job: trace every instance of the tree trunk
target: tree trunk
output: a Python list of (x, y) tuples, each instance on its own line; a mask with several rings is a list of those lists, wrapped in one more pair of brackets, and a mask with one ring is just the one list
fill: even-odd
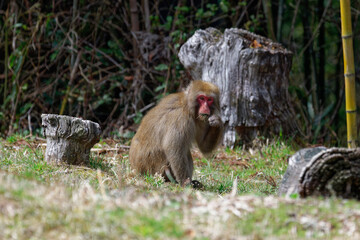
[(278, 3), (278, 8), (277, 25), (277, 30), (276, 37), (277, 41), (282, 42), (282, 22), (284, 6), (284, 0), (279, 0)]
[(268, 37), (274, 40), (276, 39), (275, 34), (273, 22), (272, 9), (272, 2), (268, 0), (262, 0), (263, 8), (264, 13), (265, 15), (267, 26), (267, 32)]
[[(133, 35), (137, 32), (139, 31), (139, 24), (137, 2), (136, 0), (130, 0), (129, 3), (130, 3), (131, 21), (131, 30)], [(137, 42), (135, 36), (133, 36), (133, 50), (134, 58), (136, 59), (138, 56), (138, 49)]]
[(321, 23), (322, 19), (322, 15), (324, 11), (324, 0), (318, 0), (318, 11), (317, 15), (319, 16), (319, 24), (321, 24), (319, 31), (318, 43), (319, 47), (319, 57), (318, 70), (317, 85), (317, 89), (318, 93), (317, 93), (319, 100), (319, 109), (323, 109), (325, 105), (325, 75), (325, 23)]
[[(307, 95), (310, 96), (311, 94), (312, 89), (311, 64), (310, 65), (311, 60), (310, 47), (313, 45), (309, 45), (304, 51), (303, 59), (303, 63), (304, 71), (303, 70), (304, 78), (304, 83)], [(302, 17), (303, 33), (303, 46), (307, 46), (311, 38), (310, 27), (308, 21), (309, 19), (307, 9), (308, 4), (308, 0), (304, 0), (303, 3), (301, 17)], [(303, 99), (303, 105), (306, 106), (308, 101), (307, 97), (306, 99)]]
[(221, 100), (222, 119), (225, 124), (224, 145), (233, 147), (235, 140), (235, 130), (242, 140), (248, 141), (260, 134), (264, 136), (277, 134), (289, 135), (294, 133), (298, 129), (289, 103), (288, 90), (288, 78), (291, 67), (292, 53), (284, 48), (279, 44), (268, 39), (241, 29), (226, 29), (224, 34), (212, 27), (205, 30), (199, 30), (180, 48), (179, 59), (194, 78), (215, 83), (221, 89)]
[(150, 33), (151, 29), (150, 15), (149, 0), (144, 0), (143, 2), (144, 16), (145, 28), (147, 33)]
[(343, 148), (332, 148), (328, 149), (321, 147), (319, 148), (313, 148), (303, 149), (293, 155), (289, 161), (289, 166), (280, 185), (279, 192), (280, 195), (287, 194), (285, 195), (298, 194), (302, 197), (315, 196), (334, 196), (348, 198), (354, 198), (360, 200), (360, 148), (351, 149)]
[(50, 163), (50, 162), (58, 164), (60, 163), (77, 164), (85, 164), (89, 163), (89, 154), (92, 146), (99, 141), (101, 132), (100, 125), (88, 120), (81, 120), (83, 119), (68, 116), (51, 114), (42, 114), (42, 125), (44, 129), (44, 134), (47, 139), (47, 144), (45, 156), (45, 160)]

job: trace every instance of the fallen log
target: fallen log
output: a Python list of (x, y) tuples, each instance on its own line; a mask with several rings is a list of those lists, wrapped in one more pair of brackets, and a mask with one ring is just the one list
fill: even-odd
[(328, 197), (333, 196), (347, 198), (354, 198), (360, 200), (360, 148), (351, 149), (345, 148), (331, 148), (327, 149), (323, 147), (318, 147), (316, 148), (311, 148), (303, 149), (294, 154), (289, 160), (289, 165), (280, 185), (278, 193), (280, 195), (284, 195), (299, 194), (300, 197), (319, 196), (323, 196)]

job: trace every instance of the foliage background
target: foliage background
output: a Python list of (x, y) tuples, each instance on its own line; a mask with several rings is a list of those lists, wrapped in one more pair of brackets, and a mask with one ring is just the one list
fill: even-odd
[[(181, 45), (198, 29), (212, 26), (221, 29), (233, 27), (243, 28), (280, 42), (294, 53), (293, 64), (289, 90), (300, 126), (307, 141), (334, 145), (345, 145), (346, 139), (342, 54), (339, 1), (323, 0), (232, 1), (222, 0), (204, 0), (200, 1), (170, 0), (115, 1), (91, 0), (54, 0), (50, 1), (38, 0), (2, 0), (0, 5), (0, 134), (4, 137), (15, 133), (30, 134), (41, 133), (41, 113), (52, 113), (72, 115), (99, 122), (104, 132), (104, 136), (121, 137), (131, 137), (132, 125), (140, 121), (143, 114), (163, 96), (184, 87), (189, 82), (189, 76), (184, 70), (177, 57), (177, 53)], [(356, 72), (359, 72), (360, 55), (357, 51), (360, 41), (359, 11), (360, 1), (351, 1)], [(357, 89), (359, 89), (359, 74), (357, 74)]]

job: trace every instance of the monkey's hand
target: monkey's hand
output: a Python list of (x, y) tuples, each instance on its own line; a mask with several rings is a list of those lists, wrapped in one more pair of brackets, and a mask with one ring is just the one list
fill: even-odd
[(222, 123), (220, 116), (217, 115), (213, 115), (209, 117), (208, 120), (209, 125), (213, 127), (219, 127), (223, 124)]

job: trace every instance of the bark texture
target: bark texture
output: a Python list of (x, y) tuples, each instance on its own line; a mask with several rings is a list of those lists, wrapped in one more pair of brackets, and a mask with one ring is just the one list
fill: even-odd
[(242, 140), (251, 140), (258, 135), (267, 135), (283, 133), (285, 135), (293, 134), (298, 129), (289, 103), (288, 88), (288, 80), (292, 62), (292, 53), (284, 48), (279, 44), (268, 39), (241, 29), (227, 29), (223, 33), (211, 27), (204, 30), (199, 30), (180, 48), (179, 59), (195, 80), (199, 79), (215, 83), (221, 90), (221, 100), (222, 118), (226, 127), (224, 139), (224, 145), (233, 146), (235, 139), (235, 132), (237, 132)]
[(316, 148), (312, 149), (303, 149), (298, 152), (290, 159), (288, 168), (285, 174), (279, 189), (279, 195), (298, 193), (301, 197), (316, 196), (334, 196), (348, 198), (354, 198), (360, 200), (360, 148), (351, 149), (345, 148), (332, 148), (328, 149), (320, 148)]
[(91, 121), (68, 116), (51, 114), (42, 114), (42, 125), (44, 129), (44, 134), (47, 140), (47, 144), (45, 156), (45, 160), (48, 162), (57, 163), (63, 163), (79, 165), (80, 164), (87, 164), (89, 161), (90, 148), (99, 141), (101, 132), (100, 125)]
[(326, 148), (324, 147), (317, 147), (313, 148), (308, 148), (302, 149), (297, 152), (289, 158), (288, 165), (287, 169), (282, 179), (278, 192), (279, 195), (285, 195), (283, 194), (290, 195), (295, 193), (299, 193), (299, 177), (304, 167), (305, 166), (309, 163), (314, 156), (322, 151), (326, 150)]

